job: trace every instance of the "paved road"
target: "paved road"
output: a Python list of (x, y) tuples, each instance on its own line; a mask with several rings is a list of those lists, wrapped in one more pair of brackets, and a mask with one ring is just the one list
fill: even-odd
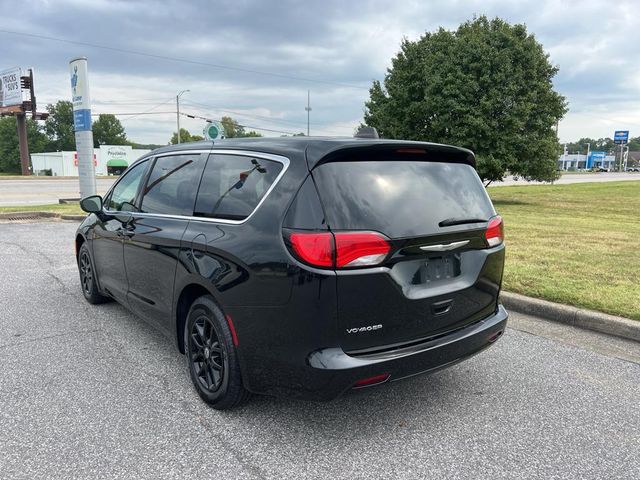
[[(79, 186), (78, 179), (40, 179), (20, 180), (12, 179), (10, 180), (0, 180), (0, 206), (31, 205), (43, 205), (57, 203), (60, 198), (79, 198)], [(97, 179), (97, 194), (104, 194), (113, 183), (116, 178), (107, 178), (103, 179)]]
[[(35, 179), (33, 180), (0, 180), (0, 206), (30, 205), (39, 205), (57, 203), (59, 198), (75, 198), (79, 197), (78, 179)], [(555, 183), (562, 184), (592, 182), (600, 182), (640, 180), (640, 173), (594, 173), (592, 174), (570, 174), (564, 175)], [(496, 182), (490, 186), (535, 184), (540, 182), (526, 182), (521, 179), (516, 181), (511, 177), (507, 177), (504, 182)], [(104, 194), (113, 183), (114, 179), (97, 179), (98, 194)]]
[(96, 477), (270, 479), (362, 478), (551, 479), (640, 479), (640, 345), (515, 315), (505, 336), (491, 349), (448, 370), (362, 391), (325, 404), (259, 397), (236, 411), (221, 413), (204, 406), (191, 386), (183, 359), (169, 341), (115, 303), (91, 307), (81, 298), (73, 256), (74, 223), (0, 224), (0, 476), (4, 478), (92, 478)]
[[(570, 173), (562, 175), (560, 179), (555, 182), (555, 184), (567, 184), (580, 183), (601, 182), (624, 181), (636, 181), (640, 180), (640, 173), (622, 172), (604, 172), (600, 173), (590, 173), (574, 174)], [(521, 179), (515, 180), (513, 176), (509, 176), (502, 182), (496, 182), (491, 184), (491, 186), (527, 185), (545, 184), (542, 182), (528, 182)]]

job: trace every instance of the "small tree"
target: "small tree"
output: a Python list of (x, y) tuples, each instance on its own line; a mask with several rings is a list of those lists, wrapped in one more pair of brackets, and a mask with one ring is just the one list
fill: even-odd
[(498, 18), (491, 20), (484, 16), (462, 24), (455, 32), (442, 29), (432, 33), (428, 32), (415, 42), (404, 40), (382, 84), (376, 80), (372, 85), (364, 116), (366, 124), (377, 128), (382, 137), (409, 139), (453, 144), (469, 148), (477, 154), (479, 176), (488, 181), (500, 180), (507, 171), (523, 178), (548, 181), (556, 179), (557, 141), (554, 128), (566, 111), (565, 99), (553, 89), (552, 79), (558, 71), (550, 62), (542, 47), (523, 25), (511, 25)]
[(73, 114), (73, 106), (71, 101), (58, 101), (55, 105), (49, 104), (46, 108), (50, 115), (45, 122), (44, 130), (49, 140), (49, 149), (56, 151), (73, 151), (76, 149), (75, 140)]
[[(197, 135), (191, 135), (189, 131), (183, 128), (180, 128), (180, 142), (185, 143), (197, 141), (200, 141), (204, 139), (204, 137)], [(170, 140), (170, 144), (178, 144), (177, 132), (174, 132)]]
[(93, 123), (92, 130), (93, 128), (94, 147), (98, 148), (101, 145), (125, 145), (129, 144), (125, 132), (124, 128), (119, 120), (113, 114), (100, 114), (97, 120)]
[[(14, 116), (0, 118), (0, 172), (17, 173), (21, 171), (19, 144), (17, 130), (17, 123)], [(35, 120), (27, 119), (27, 134), (29, 150), (30, 153), (37, 153), (45, 151), (48, 141), (40, 126)]]
[(240, 125), (236, 120), (231, 117), (227, 116), (222, 116), (221, 123), (224, 128), (226, 138), (237, 138), (258, 137), (262, 137), (262, 135), (254, 130), (246, 131), (244, 126)]

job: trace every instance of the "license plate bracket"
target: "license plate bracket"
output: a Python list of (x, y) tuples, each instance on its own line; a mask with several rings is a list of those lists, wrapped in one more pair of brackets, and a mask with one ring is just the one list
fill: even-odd
[(457, 277), (461, 274), (460, 263), (460, 254), (452, 254), (450, 255), (446, 255), (431, 257), (425, 260), (419, 271), (420, 283), (430, 283), (444, 281)]

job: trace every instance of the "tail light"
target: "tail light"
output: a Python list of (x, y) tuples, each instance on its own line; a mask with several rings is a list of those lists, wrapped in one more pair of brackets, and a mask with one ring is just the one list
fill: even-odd
[(493, 217), (490, 219), (485, 233), (485, 237), (489, 246), (492, 247), (500, 245), (504, 240), (504, 229), (502, 217), (498, 215)]
[(293, 249), (299, 258), (303, 261), (311, 265), (322, 267), (333, 267), (334, 263), (334, 254), (333, 237), (330, 232), (325, 232), (321, 233), (292, 233), (290, 237), (290, 241)]
[(386, 237), (376, 232), (338, 232), (334, 233), (326, 232), (296, 232), (291, 234), (289, 238), (293, 251), (299, 259), (313, 266), (321, 267), (342, 268), (372, 266), (380, 264), (386, 257), (391, 249)]

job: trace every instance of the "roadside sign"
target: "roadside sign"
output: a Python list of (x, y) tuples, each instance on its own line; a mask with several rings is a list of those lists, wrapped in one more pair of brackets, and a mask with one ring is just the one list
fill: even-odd
[(22, 104), (21, 73), (21, 69), (17, 67), (9, 69), (0, 72), (0, 107), (13, 106)]
[(78, 165), (78, 170), (80, 193), (81, 198), (96, 194), (95, 165), (93, 161), (94, 149), (91, 116), (91, 109), (88, 79), (87, 59), (83, 57), (74, 59), (69, 62), (75, 136)]
[(629, 131), (615, 131), (614, 134), (614, 143), (617, 144), (624, 144), (628, 143), (629, 133)]
[(220, 122), (214, 121), (207, 124), (203, 131), (204, 135), (207, 140), (214, 141), (220, 139), (225, 138), (225, 133), (223, 125)]

